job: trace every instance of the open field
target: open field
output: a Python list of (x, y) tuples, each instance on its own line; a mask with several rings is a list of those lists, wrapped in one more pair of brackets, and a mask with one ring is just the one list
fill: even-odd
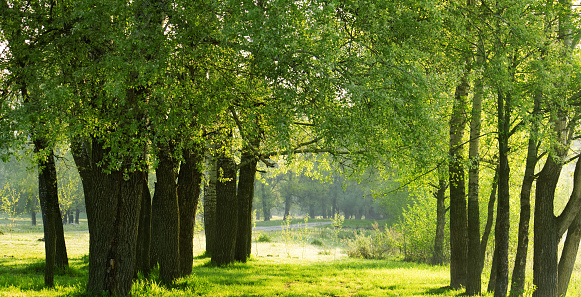
[[(159, 286), (155, 270), (151, 279), (137, 279), (134, 284), (132, 296), (459, 296), (462, 292), (443, 289), (449, 283), (449, 272), (446, 266), (440, 267), (390, 260), (368, 260), (348, 258), (328, 236), (323, 227), (308, 231), (300, 230), (290, 234), (282, 232), (256, 232), (253, 244), (252, 260), (248, 263), (231, 265), (225, 268), (212, 267), (207, 258), (194, 259), (194, 274), (179, 280), (170, 288)], [(88, 276), (88, 239), (86, 220), (79, 225), (65, 225), (65, 234), (71, 266), (69, 270), (60, 272), (55, 278), (56, 287), (52, 289), (43, 288), (43, 270), (44, 246), (42, 240), (42, 226), (32, 227), (27, 219), (20, 219), (16, 222), (13, 233), (8, 232), (7, 220), (0, 218), (0, 228), (5, 234), (0, 236), (0, 296), (82, 296)], [(194, 239), (195, 254), (202, 254), (204, 249), (204, 237), (198, 234)], [(576, 272), (569, 296), (575, 296), (579, 292), (580, 274)], [(271, 242), (259, 242), (255, 239), (261, 236)], [(320, 244), (312, 244), (312, 238), (320, 238)], [(306, 232), (308, 238), (298, 232)]]

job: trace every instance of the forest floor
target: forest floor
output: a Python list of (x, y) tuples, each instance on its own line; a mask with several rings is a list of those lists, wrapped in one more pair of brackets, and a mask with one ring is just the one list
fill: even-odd
[[(246, 264), (236, 263), (223, 268), (213, 267), (208, 259), (201, 256), (195, 259), (193, 274), (178, 280), (172, 288), (159, 285), (156, 269), (149, 279), (140, 278), (133, 283), (132, 296), (461, 296), (462, 291), (452, 291), (445, 288), (449, 281), (449, 271), (447, 266), (434, 266), (405, 262), (400, 259), (370, 260), (349, 258), (343, 251), (344, 243), (334, 240), (332, 226), (325, 225), (313, 228), (306, 228), (282, 231), (258, 231), (254, 233), (251, 260)], [(0, 228), (4, 233), (0, 238), (0, 296), (83, 296), (88, 277), (88, 250), (89, 234), (83, 231), (87, 229), (86, 220), (77, 225), (65, 225), (65, 235), (71, 268), (61, 272), (55, 277), (56, 288), (48, 289), (43, 287), (44, 249), (42, 226), (31, 226), (28, 219), (18, 219), (10, 229), (10, 220), (0, 219)], [(194, 237), (194, 254), (202, 255), (205, 247), (204, 235), (200, 234)], [(576, 273), (568, 296), (577, 296), (581, 281), (579, 277), (581, 273)], [(483, 283), (487, 277), (483, 275)]]

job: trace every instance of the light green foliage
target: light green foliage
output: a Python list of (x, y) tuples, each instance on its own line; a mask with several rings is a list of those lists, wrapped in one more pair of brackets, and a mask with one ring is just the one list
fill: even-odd
[(396, 257), (400, 255), (401, 239), (401, 235), (398, 234), (393, 230), (386, 227), (381, 229), (377, 223), (373, 223), (373, 231), (369, 232), (357, 232), (355, 238), (348, 243), (345, 251), (349, 257), (369, 259), (385, 259), (391, 257)]
[(3, 188), (0, 192), (0, 196), (2, 201), (1, 208), (4, 213), (9, 215), (11, 219), (9, 226), (9, 230), (12, 236), (12, 234), (16, 217), (19, 213), (17, 207), (18, 202), (20, 197), (20, 193), (18, 193), (14, 188), (13, 189), (7, 181)]
[[(433, 250), (436, 222), (435, 200), (428, 196), (421, 196), (416, 198), (413, 204), (404, 211), (403, 217), (398, 225), (397, 229), (401, 230), (401, 248), (405, 258), (408, 261), (427, 262), (431, 259)], [(444, 244), (445, 248), (450, 245)]]

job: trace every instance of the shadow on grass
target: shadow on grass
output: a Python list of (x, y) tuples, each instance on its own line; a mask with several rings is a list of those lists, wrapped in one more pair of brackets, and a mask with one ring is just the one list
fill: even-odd
[[(449, 286), (443, 286), (445, 287), (434, 288), (436, 289), (431, 289), (425, 292), (423, 295), (440, 295), (449, 294), (449, 292), (457, 290), (453, 289)], [(462, 292), (452, 296), (469, 296), (464, 292)]]

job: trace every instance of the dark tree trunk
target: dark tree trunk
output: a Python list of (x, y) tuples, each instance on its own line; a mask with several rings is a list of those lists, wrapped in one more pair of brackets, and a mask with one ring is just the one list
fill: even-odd
[(31, 217), (31, 222), (32, 226), (36, 226), (37, 225), (36, 216), (36, 212), (33, 210), (32, 209), (30, 213)]
[(498, 95), (498, 103), (497, 107), (498, 111), (499, 151), (499, 171), (498, 192), (497, 215), (495, 230), (495, 251), (497, 258), (495, 297), (506, 296), (508, 287), (508, 269), (509, 229), (510, 223), (509, 219), (510, 207), (510, 169), (508, 159), (508, 153), (509, 149), (508, 144), (510, 129), (510, 92), (505, 97), (501, 89)]
[[(536, 139), (538, 131), (538, 124), (536, 120), (533, 120), (529, 136), (527, 152), (527, 156), (524, 175), (521, 187), (520, 198), (520, 212), (517, 250), (515, 260), (512, 276), (511, 292), (510, 296), (518, 296), (522, 295), (524, 291), (527, 259), (528, 253), (529, 235), (530, 213), (531, 212), (530, 199), (533, 183), (535, 179), (534, 173), (538, 158), (538, 148)], [(537, 115), (540, 109), (540, 96), (536, 95), (534, 103), (533, 115)]]
[(69, 210), (68, 219), (68, 224), (74, 224), (74, 214), (70, 211)]
[(142, 194), (137, 241), (136, 271), (141, 272), (146, 277), (148, 277), (151, 269), (150, 257), (151, 245), (151, 194), (148, 185), (148, 179), (149, 172), (145, 169), (142, 173), (141, 184), (142, 190)]
[[(56, 258), (57, 248), (56, 222), (60, 219), (58, 208), (54, 208), (55, 199), (58, 207), (58, 199), (57, 178), (53, 152), (51, 149), (46, 159), (39, 162), (39, 197), (43, 221), (46, 262), (44, 276), (44, 282), (46, 287), (54, 287), (54, 270)], [(35, 141), (35, 149), (37, 153), (43, 150), (48, 149), (42, 141)]]
[(193, 241), (195, 221), (197, 207), (200, 194), (200, 190), (202, 177), (201, 164), (203, 160), (203, 153), (194, 148), (190, 150), (185, 150), (183, 155), (184, 161), (181, 165), (178, 177), (178, 194), (180, 226), (179, 236), (180, 270), (181, 277), (192, 273), (193, 259)]
[(466, 118), (464, 113), (468, 91), (467, 74), (462, 79), (460, 84), (456, 89), (455, 100), (453, 110), (450, 121), (450, 142), (449, 147), (450, 161), (449, 165), (450, 201), (450, 248), (451, 252), (450, 275), (450, 288), (457, 289), (466, 285), (467, 277), (467, 265), (468, 261), (467, 254), (467, 216), (465, 186), (462, 146), (461, 144), (464, 133)]
[(446, 217), (446, 213), (445, 196), (448, 185), (446, 179), (441, 177), (439, 180), (437, 190), (434, 194), (436, 199), (437, 207), (436, 230), (435, 238), (434, 243), (434, 252), (432, 262), (433, 265), (442, 265), (444, 262), (444, 244)]
[(553, 212), (554, 206), (554, 198), (556, 186), (561, 172), (562, 166), (552, 155), (549, 155), (542, 170), (538, 175), (536, 190), (534, 217), (534, 235), (533, 284), (537, 287), (533, 295), (535, 297), (557, 296), (557, 264), (558, 242), (557, 232), (555, 224), (555, 217)]
[(560, 260), (558, 266), (558, 291), (557, 296), (566, 296), (567, 291), (571, 276), (574, 268), (581, 238), (581, 213), (579, 213), (569, 227)]
[(216, 222), (221, 222), (215, 225), (216, 230), (213, 249), (211, 258), (213, 262), (220, 266), (234, 262), (235, 258), (235, 249), (238, 230), (238, 207), (236, 189), (236, 164), (231, 156), (220, 155), (218, 159), (218, 169), (220, 173), (216, 185)]
[(491, 271), (489, 279), (488, 287), (487, 288), (487, 292), (492, 293), (490, 292), (494, 292), (496, 285), (496, 280), (497, 276), (496, 272), (498, 264), (497, 263), (497, 259), (496, 252), (494, 252), (491, 266)]
[[(468, 233), (468, 252), (466, 293), (471, 296), (481, 294), (481, 276), (482, 272), (480, 262), (480, 249), (481, 245), (480, 238), (479, 186), (480, 162), (479, 145), (480, 141), (483, 86), (482, 79), (480, 76), (475, 83), (475, 90), (472, 102), (472, 108), (470, 126), (469, 155), (470, 165), (469, 170), (467, 215), (468, 215), (467, 227)], [(481, 55), (478, 55), (477, 61), (482, 62)]]
[[(489, 198), (487, 209), (487, 219), (485, 227), (483, 232), (481, 241), (480, 246), (480, 260), (479, 258), (480, 271), (483, 270), (486, 253), (489, 237), (492, 230), (492, 226), (494, 225), (494, 208), (497, 196), (498, 180), (498, 175), (499, 167), (497, 166), (495, 170), (495, 174), (493, 178), (492, 189)], [(490, 292), (494, 291), (494, 284), (491, 288), (489, 284), (488, 291)], [(492, 280), (492, 274), (491, 277)]]
[(251, 151), (247, 150), (242, 154), (241, 161), (241, 165), (239, 175), (237, 196), (238, 204), (238, 229), (236, 243), (235, 260), (241, 262), (246, 262), (251, 253), (252, 223), (252, 207), (254, 192), (254, 188), (256, 172), (257, 160)]
[(176, 179), (177, 163), (173, 157), (173, 150), (166, 147), (160, 147), (158, 153), (158, 166), (156, 172), (157, 180), (155, 184), (155, 191), (152, 204), (152, 234), (155, 238), (160, 275), (161, 281), (166, 284), (171, 284), (176, 278), (180, 277), (179, 228), (179, 214)]
[(80, 224), (80, 220), (79, 219), (81, 210), (77, 208), (75, 211), (75, 224), (79, 225)]
[(262, 197), (262, 206), (264, 221), (270, 221), (271, 217), (270, 207), (267, 198), (267, 194), (265, 188), (265, 184), (263, 183), (261, 183)]
[(128, 167), (124, 164), (120, 170), (114, 170), (109, 173), (103, 171), (101, 164), (108, 152), (99, 141), (93, 139), (92, 143), (73, 141), (73, 155), (82, 180), (90, 235), (89, 250), (89, 277), (87, 290), (90, 294), (101, 295), (104, 291), (108, 294), (125, 296), (130, 291), (135, 270), (137, 235), (142, 192), (141, 173), (125, 172)]
[(206, 255), (212, 257), (216, 235), (216, 195), (217, 173), (217, 159), (211, 153), (206, 156), (207, 167), (209, 168), (207, 172), (208, 177), (208, 182), (204, 190), (204, 228), (206, 240)]

